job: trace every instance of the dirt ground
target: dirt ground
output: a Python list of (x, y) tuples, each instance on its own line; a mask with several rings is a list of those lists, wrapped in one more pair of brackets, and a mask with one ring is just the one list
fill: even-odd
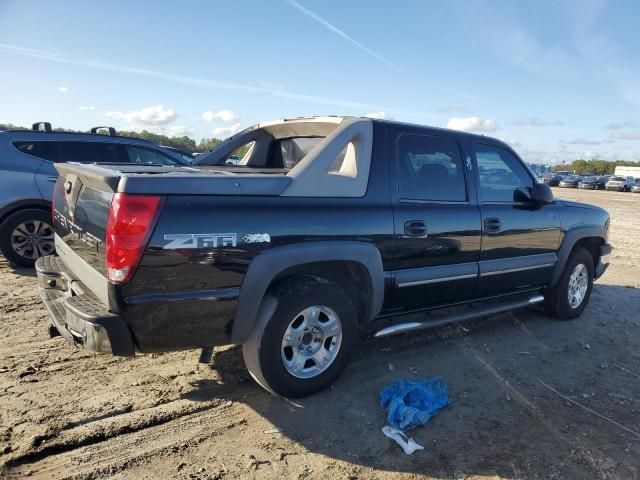
[[(611, 242), (615, 248), (611, 267), (595, 286), (589, 307), (578, 321), (556, 322), (531, 309), (458, 326), (388, 339), (364, 339), (348, 369), (330, 390), (295, 403), (272, 397), (256, 386), (244, 369), (241, 353), (237, 348), (218, 349), (212, 365), (198, 365), (198, 351), (123, 359), (84, 352), (59, 339), (47, 338), (47, 315), (37, 295), (32, 271), (14, 270), (0, 259), (0, 324), (3, 328), (0, 355), (0, 477), (153, 479), (318, 478), (368, 479), (433, 478), (538, 478), (543, 479), (640, 478), (640, 205), (640, 194), (555, 190), (557, 196), (591, 202), (607, 208), (612, 215)], [(379, 431), (385, 423), (385, 412), (376, 404), (380, 388), (399, 378), (420, 379), (440, 375), (448, 384), (454, 402), (424, 426), (409, 433), (426, 448), (408, 457)]]

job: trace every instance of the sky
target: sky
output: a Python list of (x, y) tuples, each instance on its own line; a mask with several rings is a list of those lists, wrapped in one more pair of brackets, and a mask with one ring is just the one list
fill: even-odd
[(558, 163), (579, 158), (640, 160), (640, 3), (636, 0), (567, 0), (518, 2), (496, 0), (434, 1), (255, 0), (167, 2), (158, 0), (93, 2), (75, 1), (0, 0), (0, 121), (26, 126), (36, 121), (50, 121), (54, 126), (85, 130), (100, 124), (128, 130), (148, 130), (169, 135), (223, 138), (255, 122), (310, 115), (364, 115), (475, 132), (507, 140), (529, 163)]

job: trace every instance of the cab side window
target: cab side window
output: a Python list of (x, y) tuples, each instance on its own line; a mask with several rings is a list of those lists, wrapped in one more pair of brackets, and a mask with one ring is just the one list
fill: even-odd
[(93, 147), (91, 142), (67, 142), (65, 141), (60, 143), (60, 161), (65, 162), (93, 163)]
[(403, 134), (398, 137), (397, 150), (398, 190), (399, 198), (408, 200), (457, 202), (463, 202), (467, 201), (465, 179), (460, 150), (457, 142), (450, 139), (417, 134)]
[(480, 198), (482, 202), (514, 202), (516, 191), (521, 188), (533, 188), (533, 178), (528, 174), (525, 166), (508, 150), (498, 147), (486, 145), (477, 145), (475, 151), (477, 162), (480, 187)]
[(13, 146), (21, 152), (33, 156), (54, 162), (58, 161), (58, 143), (50, 141), (17, 141), (13, 142)]
[(136, 164), (149, 164), (172, 165), (178, 164), (178, 162), (169, 156), (151, 149), (134, 145), (124, 145), (126, 152), (126, 156), (129, 162)]

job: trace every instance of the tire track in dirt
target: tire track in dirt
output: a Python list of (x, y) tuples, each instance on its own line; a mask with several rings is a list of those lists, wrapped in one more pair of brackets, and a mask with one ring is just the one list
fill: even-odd
[(131, 462), (139, 462), (155, 453), (187, 443), (193, 443), (226, 430), (243, 421), (240, 417), (244, 412), (230, 401), (216, 400), (198, 402), (182, 399), (143, 410), (126, 413), (118, 412), (113, 416), (101, 419), (60, 432), (42, 448), (13, 459), (4, 466), (4, 474), (9, 478), (22, 478), (27, 475), (33, 478), (82, 478), (122, 467)]

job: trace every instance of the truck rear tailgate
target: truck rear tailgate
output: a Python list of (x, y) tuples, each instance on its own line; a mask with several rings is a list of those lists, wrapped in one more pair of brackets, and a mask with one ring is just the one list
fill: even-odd
[(116, 195), (149, 196), (162, 197), (170, 195), (278, 195), (290, 184), (291, 179), (284, 174), (236, 173), (209, 167), (175, 167), (152, 165), (106, 165), (63, 163), (55, 165), (59, 175), (53, 197), (53, 224), (56, 235), (56, 250), (71, 272), (100, 299), (108, 305), (107, 258), (107, 225), (110, 209)]

